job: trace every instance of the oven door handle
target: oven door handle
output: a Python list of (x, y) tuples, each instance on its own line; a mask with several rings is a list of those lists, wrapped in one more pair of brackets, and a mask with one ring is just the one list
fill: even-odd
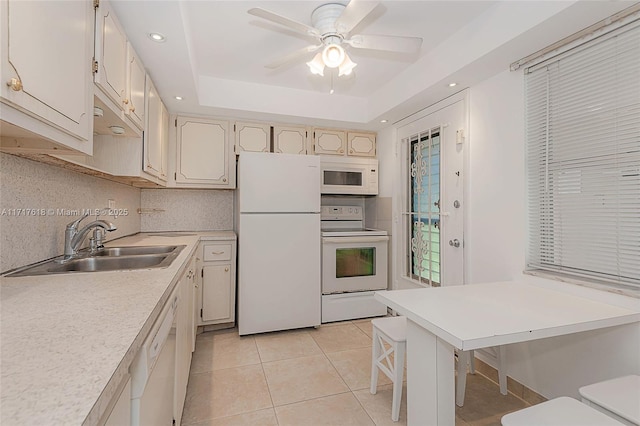
[(350, 244), (355, 243), (365, 243), (386, 242), (389, 240), (389, 236), (353, 236), (349, 237), (323, 237), (321, 242), (325, 243)]

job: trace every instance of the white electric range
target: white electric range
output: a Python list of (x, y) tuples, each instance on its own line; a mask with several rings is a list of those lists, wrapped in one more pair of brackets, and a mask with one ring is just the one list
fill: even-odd
[(374, 291), (386, 290), (388, 279), (388, 244), (389, 238), (386, 231), (364, 227), (364, 214), (362, 206), (322, 206), (321, 213), (322, 257), (322, 323), (328, 322), (387, 315), (386, 306), (374, 299)]

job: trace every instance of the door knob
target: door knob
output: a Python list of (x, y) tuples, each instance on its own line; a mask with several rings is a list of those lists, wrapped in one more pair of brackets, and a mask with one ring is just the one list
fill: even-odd
[(14, 91), (20, 91), (24, 88), (23, 87), (21, 80), (17, 78), (11, 78), (6, 84)]
[(452, 239), (454, 240), (449, 240), (449, 245), (457, 248), (458, 247), (460, 246), (460, 243), (458, 239)]

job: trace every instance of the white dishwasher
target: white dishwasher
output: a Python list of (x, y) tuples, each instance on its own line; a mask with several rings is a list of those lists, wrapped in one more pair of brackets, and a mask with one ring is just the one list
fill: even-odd
[(178, 286), (166, 304), (130, 368), (131, 378), (131, 426), (169, 426), (173, 424), (173, 411), (176, 341), (176, 325), (175, 320), (179, 302)]

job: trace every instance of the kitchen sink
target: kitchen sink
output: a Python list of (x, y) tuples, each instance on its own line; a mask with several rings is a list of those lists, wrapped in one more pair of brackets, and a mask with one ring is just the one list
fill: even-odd
[(163, 254), (173, 252), (179, 247), (184, 247), (182, 246), (126, 246), (124, 247), (106, 247), (93, 254), (94, 257), (114, 257), (134, 255)]
[(185, 246), (144, 246), (108, 247), (96, 253), (80, 252), (80, 256), (61, 263), (62, 256), (30, 266), (24, 267), (6, 275), (8, 277), (32, 276), (37, 275), (60, 274), (83, 272), (94, 272), (159, 268), (168, 267), (179, 254)]
[(90, 272), (137, 269), (153, 267), (160, 267), (162, 263), (168, 261), (169, 265), (173, 259), (169, 259), (169, 256), (165, 254), (153, 254), (149, 255), (124, 256), (116, 257), (91, 257), (75, 259), (63, 264), (56, 264), (47, 269), (51, 273), (70, 272)]

